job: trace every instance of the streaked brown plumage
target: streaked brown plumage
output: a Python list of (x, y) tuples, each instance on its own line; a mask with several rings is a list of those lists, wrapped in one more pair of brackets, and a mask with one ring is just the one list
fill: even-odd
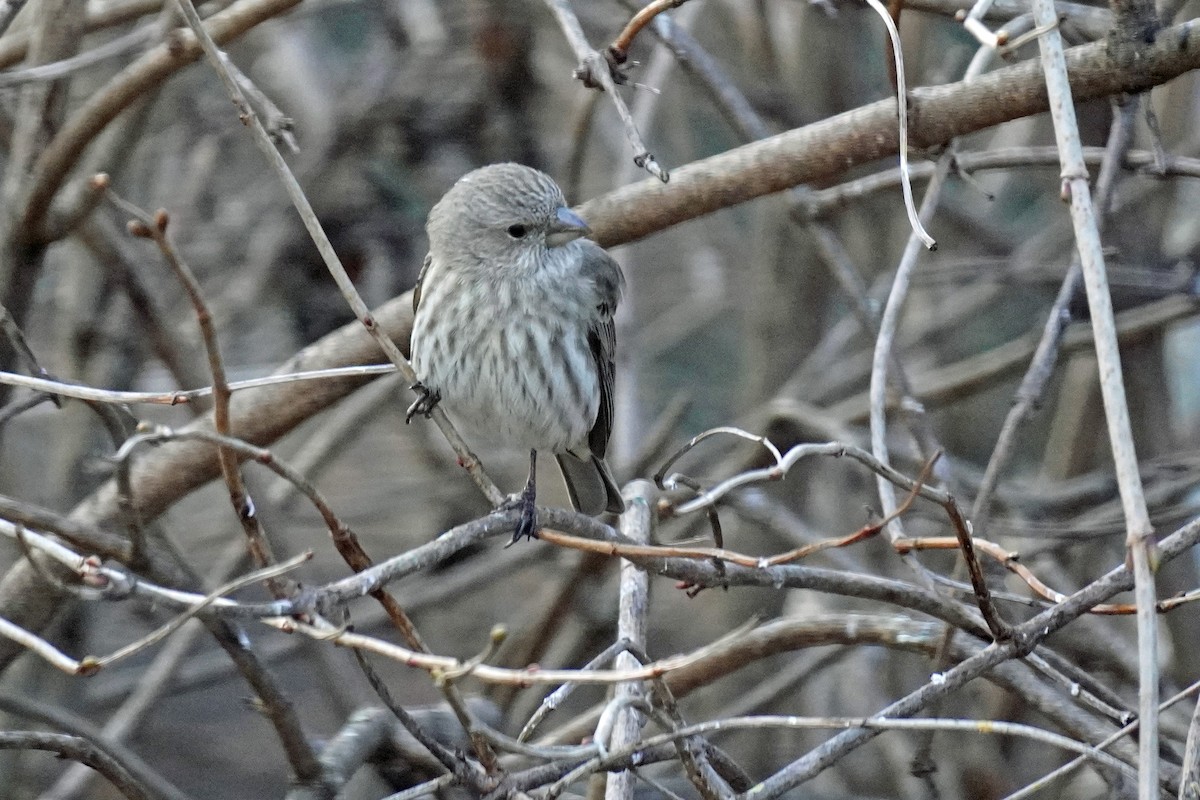
[(602, 248), (584, 237), (591, 231), (567, 207), (560, 189), (545, 173), (509, 162), (483, 167), (461, 178), (432, 209), (427, 225), (431, 246), (414, 294), (415, 319), (411, 342), (413, 366), (426, 394), (409, 411), (418, 414), (440, 401), (457, 423), (500, 444), (531, 450), (531, 478), (520, 501), (526, 510), (517, 537), (535, 532), (533, 464), (537, 450), (555, 453), (575, 508), (585, 513), (621, 512), (624, 504), (604, 458), (612, 427), (615, 336), (614, 315), (624, 282), (620, 267)]

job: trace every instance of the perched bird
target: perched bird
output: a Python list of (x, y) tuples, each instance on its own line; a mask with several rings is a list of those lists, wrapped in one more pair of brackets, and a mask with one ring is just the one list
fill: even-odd
[(410, 345), (419, 396), (407, 415), (428, 414), (439, 401), (458, 424), (501, 445), (530, 449), (530, 474), (524, 491), (508, 502), (523, 511), (513, 541), (537, 533), (535, 472), (537, 451), (555, 453), (575, 509), (590, 515), (624, 511), (621, 495), (604, 457), (612, 428), (615, 336), (614, 315), (625, 282), (619, 265), (597, 244), (585, 238), (591, 232), (585, 222), (567, 207), (562, 191), (548, 175), (527, 166), (504, 162), (477, 169), (462, 177), (431, 210), (427, 224), (430, 247), (414, 292), (414, 323)]

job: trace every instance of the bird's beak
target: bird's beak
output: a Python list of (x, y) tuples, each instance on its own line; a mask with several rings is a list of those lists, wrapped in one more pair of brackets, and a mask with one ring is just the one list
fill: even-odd
[(547, 230), (546, 241), (549, 246), (560, 246), (576, 239), (590, 235), (591, 230), (582, 218), (566, 207), (561, 207), (557, 211)]

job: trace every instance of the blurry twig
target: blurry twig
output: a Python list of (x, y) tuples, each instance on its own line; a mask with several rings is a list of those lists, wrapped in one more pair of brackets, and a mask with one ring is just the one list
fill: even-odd
[[(142, 17), (161, 12), (165, 0), (114, 0), (102, 5), (88, 7), (83, 22), (83, 32), (92, 33), (138, 20)], [(29, 43), (27, 31), (12, 31), (0, 38), (0, 69), (19, 63), (25, 59)], [(207, 17), (231, 4), (230, 0), (215, 0), (201, 6), (201, 16)], [(0, 9), (20, 9), (26, 0), (0, 0)], [(4, 32), (1, 24), (0, 33)]]
[[(915, 399), (923, 406), (940, 405), (975, 393), (1027, 368), (1038, 344), (1039, 336), (1026, 334), (988, 350), (913, 376)], [(1116, 315), (1116, 326), (1119, 342), (1139, 341), (1151, 332), (1161, 330), (1176, 320), (1194, 317), (1200, 310), (1200, 301), (1185, 295), (1176, 295), (1125, 310)], [(829, 415), (844, 425), (860, 422), (869, 415), (869, 399), (865, 392), (845, 398), (826, 409)], [(1068, 327), (1062, 343), (1063, 352), (1089, 351), (1094, 345), (1090, 324), (1079, 321)]]
[[(0, 693), (0, 710), (7, 714), (35, 721), (62, 732), (81, 737), (116, 758), (136, 777), (150, 788), (154, 795), (162, 800), (191, 800), (189, 796), (156, 771), (135, 752), (118, 741), (114, 741), (102, 730), (83, 717), (71, 712), (50, 705), (38, 699)], [(68, 767), (67, 772), (79, 769), (88, 775), (93, 776), (98, 774), (81, 763)], [(49, 796), (65, 800), (71, 796), (50, 789)]]
[[(40, 377), (47, 379), (51, 377), (47, 371), (42, 368), (27, 341), (19, 325), (7, 308), (0, 304), (0, 330), (4, 335), (10, 345), (29, 371)], [(61, 405), (57, 399), (52, 394), (52, 398), (56, 405)]]
[(352, 649), (353, 654), (362, 672), (391, 716), (452, 776), (479, 786), (477, 771), (482, 771), (478, 764), (457, 757), (455, 753), (438, 741), (399, 703), (394, 698), (387, 684), (366, 658), (366, 652), (358, 649)]
[(609, 46), (607, 51), (612, 60), (618, 65), (624, 64), (628, 57), (628, 52), (633, 40), (647, 24), (666, 11), (676, 8), (684, 4), (688, 0), (652, 0), (633, 16), (623, 29)]
[(331, 537), (335, 540), (349, 533), (349, 528), (336, 514), (326, 499), (303, 474), (268, 450), (233, 437), (202, 429), (187, 429), (175, 431), (164, 427), (160, 427), (134, 435), (126, 444), (125, 450), (144, 445), (173, 441), (201, 440), (228, 450), (239, 459), (250, 459), (266, 467), (285, 480), (308, 499), (329, 529)]
[[(73, 234), (93, 256), (95, 261), (113, 283), (123, 291), (151, 349), (167, 369), (178, 386), (188, 389), (208, 383), (207, 373), (199, 363), (194, 340), (186, 337), (167, 321), (167, 316), (137, 266), (125, 243), (117, 235), (115, 226), (110, 220), (94, 217), (85, 221), (74, 230)], [(187, 400), (197, 413), (208, 410), (211, 405), (198, 396)], [(0, 383), (5, 380), (0, 372)], [(231, 391), (236, 387), (230, 384)]]
[(573, 115), (571, 142), (568, 159), (563, 171), (564, 175), (562, 187), (569, 203), (577, 202), (580, 196), (583, 168), (586, 155), (589, 135), (601, 97), (599, 93), (587, 92), (581, 99), (580, 104)]
[[(398, 373), (393, 372), (387, 376), (370, 384), (352, 395), (328, 416), (320, 428), (312, 433), (289, 459), (296, 471), (312, 480), (340, 453), (360, 439), (371, 420), (388, 408), (387, 400), (395, 397), (403, 388)], [(277, 505), (285, 505), (295, 489), (295, 485), (284, 479), (266, 492), (268, 501)]]
[(263, 126), (276, 145), (285, 145), (292, 154), (299, 153), (299, 146), (294, 133), (294, 120), (283, 113), (273, 101), (246, 75), (236, 65), (225, 53), (221, 52), (222, 61), (237, 84), (252, 102), (260, 109), (264, 119)]
[(430, 796), (436, 796), (443, 790), (452, 787), (457, 778), (454, 774), (449, 774), (427, 781), (407, 789), (386, 796), (382, 800), (416, 800)]
[[(131, 31), (96, 47), (63, 60), (4, 72), (0, 72), (0, 88), (6, 88), (20, 85), (24, 83), (51, 81), (80, 71), (109, 59), (137, 49), (151, 42), (159, 32), (159, 25), (151, 24)], [(4, 27), (0, 23), (0, 33)]]
[(47, 394), (37, 394), (30, 397), (12, 399), (7, 404), (0, 408), (0, 430), (10, 421), (26, 411), (30, 410), (46, 402), (54, 402), (56, 396)]
[[(1195, 800), (1200, 794), (1200, 701), (1194, 706), (1187, 734), (1181, 772), (1179, 800)], [(1200, 688), (1200, 684), (1193, 684), (1193, 688)]]
[(672, 397), (641, 439), (639, 450), (635, 453), (627, 470), (628, 474), (639, 476), (649, 471), (653, 463), (665, 457), (665, 451), (675, 431), (676, 427), (692, 405), (690, 393), (682, 391)]
[(13, 20), (25, 4), (26, 0), (0, 0), (0, 35), (3, 35)]
[(579, 22), (567, 0), (545, 0), (558, 22), (579, 62), (574, 74), (587, 88), (600, 88), (609, 95), (624, 125), (626, 135), (634, 149), (634, 163), (665, 183), (669, 181), (669, 175), (656, 161), (646, 146), (627, 106), (616, 90), (616, 83), (626, 83), (626, 78), (604, 54), (590, 46)]
[[(157, 86), (172, 74), (199, 58), (202, 52), (195, 36), (184, 32), (153, 48), (115, 76), (102, 88), (89, 96), (66, 120), (34, 164), (29, 187), (18, 210), (18, 223), (22, 230), (37, 231), (61, 185), (93, 140), (122, 112), (141, 98), (144, 92)], [(241, 0), (206, 20), (204, 26), (215, 41), (225, 42), (235, 38), (256, 25), (295, 6), (300, 0)]]
[[(531, 605), (538, 611), (527, 615), (520, 630), (507, 640), (505, 652), (501, 655), (502, 663), (514, 666), (523, 666), (541, 662), (556, 640), (571, 632), (570, 623), (580, 609), (576, 604), (580, 597), (606, 573), (609, 562), (604, 557), (593, 554), (583, 554), (570, 569), (546, 581), (541, 594), (535, 599), (530, 597)], [(521, 688), (517, 687), (498, 686), (490, 689), (489, 696), (509, 715), (514, 714), (513, 707)]]
[(0, 731), (0, 750), (41, 750), (56, 753), (59, 757), (73, 760), (87, 765), (101, 774), (128, 800), (154, 800), (158, 795), (147, 787), (138, 779), (112, 754), (84, 737), (66, 734), (28, 731)]
[[(771, 135), (771, 131), (735, 83), (716, 59), (702, 47), (692, 34), (669, 16), (664, 14), (653, 17), (652, 32), (674, 53), (682, 69), (699, 80), (701, 86), (711, 97), (717, 109), (731, 126), (746, 140), (764, 139)], [(633, 6), (635, 0), (624, 0), (626, 7)]]

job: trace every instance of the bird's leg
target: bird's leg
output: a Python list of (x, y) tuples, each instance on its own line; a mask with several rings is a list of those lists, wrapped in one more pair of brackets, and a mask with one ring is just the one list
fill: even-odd
[(420, 414), (428, 418), (441, 399), (440, 391), (431, 390), (418, 380), (409, 388), (418, 393), (418, 397), (407, 409), (405, 420), (407, 425), (415, 415)]
[(538, 531), (536, 516), (536, 450), (530, 450), (530, 469), (528, 479), (524, 490), (519, 494), (511, 495), (503, 507), (508, 510), (520, 510), (521, 514), (512, 539), (510, 545), (517, 542), (523, 538), (535, 539)]

